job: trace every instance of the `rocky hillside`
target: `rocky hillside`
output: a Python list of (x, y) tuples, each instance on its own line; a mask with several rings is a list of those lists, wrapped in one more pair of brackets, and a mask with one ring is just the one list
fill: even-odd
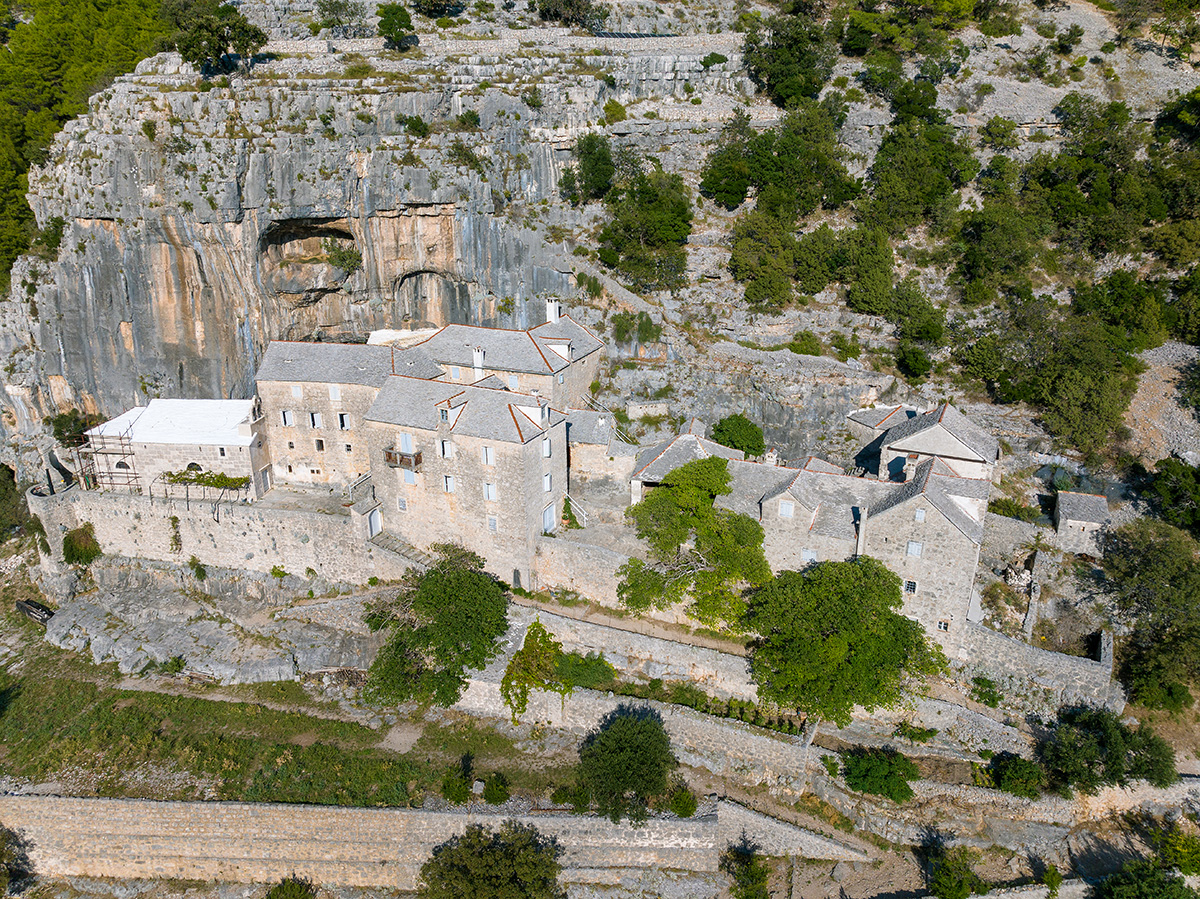
[[(265, 57), (248, 72), (206, 82), (171, 53), (156, 56), (94, 98), (90, 110), (60, 133), (47, 164), (30, 176), (30, 202), (41, 226), (64, 222), (55, 258), (24, 256), (14, 269), (12, 294), (0, 306), (5, 458), (34, 471), (42, 416), (73, 406), (110, 415), (151, 396), (247, 396), (258, 359), (269, 339), (364, 340), (371, 330), (466, 322), (524, 328), (543, 320), (542, 295), (563, 296), (582, 318), (606, 331), (614, 308), (646, 311), (665, 326), (660, 341), (620, 349), (649, 364), (613, 371), (603, 398), (614, 404), (639, 394), (669, 396), (673, 414), (708, 417), (743, 408), (758, 416), (788, 458), (812, 451), (839, 458), (841, 441), (828, 425), (859, 404), (910, 393), (881, 354), (894, 340), (885, 320), (849, 312), (832, 289), (778, 315), (752, 314), (728, 273), (730, 214), (701, 199), (689, 243), (687, 287), (640, 298), (624, 289), (587, 257), (604, 214), (601, 203), (574, 208), (559, 199), (559, 180), (577, 138), (593, 130), (652, 155), (695, 187), (704, 158), (733, 110), (744, 104), (755, 128), (770, 127), (782, 113), (755, 92), (740, 63), (741, 35), (730, 29), (735, 9), (712, 4), (615, 4), (607, 27), (674, 34), (650, 38), (593, 37), (545, 26), (530, 13), (477, 4), (457, 29), (422, 33), (418, 51), (395, 54), (374, 38), (312, 37), (308, 7), (255, 2), (243, 8), (273, 36)], [(1024, 34), (992, 40), (969, 28), (959, 34), (968, 52), (958, 75), (939, 84), (937, 102), (957, 131), (972, 138), (993, 115), (1011, 118), (1027, 139), (1018, 156), (1056, 146), (1056, 105), (1070, 89), (1128, 102), (1137, 116), (1150, 117), (1170, 97), (1200, 83), (1192, 69), (1140, 43), (1110, 51), (1113, 29), (1094, 6), (1078, 3), (1049, 12), (1023, 8)], [(1084, 29), (1077, 52), (1093, 59), (1059, 88), (1019, 73), (1040, 24)], [(865, 173), (893, 115), (884, 101), (848, 91), (849, 113), (839, 133), (853, 174)], [(777, 348), (802, 328), (823, 337), (854, 333), (866, 350), (860, 359), (802, 356)], [(599, 275), (606, 290), (598, 299), (579, 289), (576, 273)], [(831, 84), (846, 87), (863, 62), (841, 59)], [(1039, 439), (1018, 415), (1000, 429), (1017, 438)], [(945, 281), (931, 268), (922, 282), (935, 301), (945, 295)], [(405, 127), (413, 115), (433, 126), (424, 138)], [(945, 394), (945, 384), (923, 388), (930, 400)], [(627, 109), (627, 119), (608, 113), (612, 100)]]

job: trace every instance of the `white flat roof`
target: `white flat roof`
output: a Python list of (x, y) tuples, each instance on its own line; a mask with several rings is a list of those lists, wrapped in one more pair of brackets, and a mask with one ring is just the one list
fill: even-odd
[(146, 407), (138, 406), (109, 421), (87, 431), (88, 435), (103, 437), (127, 436), (133, 443), (158, 444), (233, 446), (249, 446), (254, 435), (240, 433), (240, 425), (250, 420), (254, 401), (247, 400), (153, 399)]

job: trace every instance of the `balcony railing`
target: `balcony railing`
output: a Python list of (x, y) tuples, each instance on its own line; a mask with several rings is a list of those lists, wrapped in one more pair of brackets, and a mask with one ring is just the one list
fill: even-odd
[(422, 463), (422, 452), (403, 452), (399, 451), (394, 448), (389, 448), (385, 450), (385, 461), (388, 466), (394, 468), (400, 468), (415, 471), (419, 470)]

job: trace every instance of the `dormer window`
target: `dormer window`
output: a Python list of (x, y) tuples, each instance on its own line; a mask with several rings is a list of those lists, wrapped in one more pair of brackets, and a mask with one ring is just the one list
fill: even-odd
[(448, 409), (440, 409), (440, 422), (448, 422), (449, 420)]

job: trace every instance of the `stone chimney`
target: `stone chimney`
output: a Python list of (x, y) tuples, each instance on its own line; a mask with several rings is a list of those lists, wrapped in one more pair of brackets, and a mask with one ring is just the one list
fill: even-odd
[(546, 315), (547, 323), (554, 323), (559, 320), (561, 313), (561, 307), (559, 303), (556, 299), (547, 299), (546, 304)]
[(918, 465), (919, 457), (917, 454), (910, 454), (906, 457), (903, 472), (903, 481), (907, 482), (914, 477)]
[(484, 349), (480, 346), (474, 347), (472, 355), (473, 359), (474, 377), (476, 381), (484, 379)]

